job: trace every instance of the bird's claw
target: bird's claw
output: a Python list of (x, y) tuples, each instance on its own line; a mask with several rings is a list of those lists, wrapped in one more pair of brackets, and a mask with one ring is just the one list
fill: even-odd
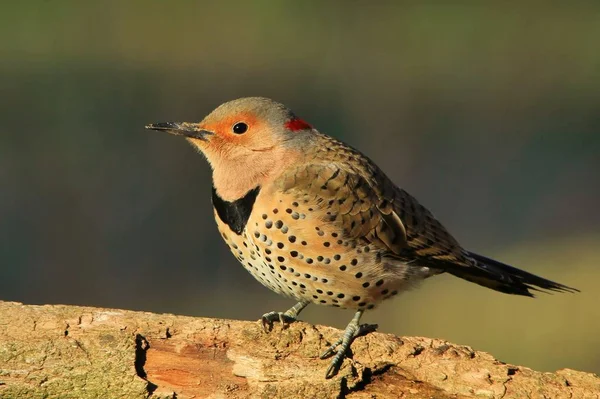
[(279, 321), (284, 329), (289, 323), (296, 321), (296, 318), (289, 315), (284, 312), (279, 312), (273, 311), (263, 315), (261, 318), (263, 329), (266, 333), (270, 332), (272, 328), (274, 322)]
[[(320, 359), (324, 359), (329, 357), (335, 353), (335, 356), (332, 360), (326, 372), (326, 379), (329, 379), (336, 375), (343, 362), (352, 343), (356, 337), (375, 331), (379, 327), (375, 324), (370, 324), (354, 325), (351, 323), (347, 328), (343, 336), (330, 346), (321, 354)], [(336, 351), (339, 346), (340, 348)]]
[(334, 353), (336, 348), (342, 343), (343, 339), (344, 338), (341, 338), (333, 344), (328, 347), (320, 356), (320, 359), (325, 359), (329, 357)]
[(262, 316), (261, 321), (263, 326), (263, 330), (267, 333), (272, 329), (273, 322), (279, 320), (282, 326), (282, 329), (286, 327), (286, 325), (293, 322), (297, 320), (297, 317), (302, 310), (308, 305), (308, 302), (300, 301), (291, 308), (284, 312), (278, 312), (274, 311), (266, 313)]

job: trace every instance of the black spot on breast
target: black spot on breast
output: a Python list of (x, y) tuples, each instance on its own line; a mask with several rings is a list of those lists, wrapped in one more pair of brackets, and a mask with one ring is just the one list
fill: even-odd
[(217, 193), (213, 185), (212, 192), (212, 203), (220, 219), (232, 229), (236, 234), (241, 235), (247, 223), (257, 196), (260, 191), (260, 185), (251, 190), (238, 200), (231, 202), (223, 200)]

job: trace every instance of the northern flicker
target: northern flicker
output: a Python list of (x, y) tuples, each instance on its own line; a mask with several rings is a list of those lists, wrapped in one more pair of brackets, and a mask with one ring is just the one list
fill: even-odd
[(364, 332), (367, 326), (358, 324), (363, 312), (409, 288), (425, 278), (445, 272), (488, 288), (505, 293), (533, 297), (531, 291), (545, 290), (571, 292), (577, 290), (466, 250), (453, 238), (434, 216), (413, 197), (395, 184), (365, 155), (345, 144), (318, 131), (283, 105), (267, 98), (253, 97), (238, 99), (222, 104), (198, 123), (155, 123), (146, 128), (183, 136), (206, 157), (212, 168), (212, 198), (215, 219), (220, 233), (236, 258), (259, 282), (277, 293), (295, 300), (297, 304), (285, 312), (269, 312), (262, 316), (263, 328), (271, 327), (274, 321), (292, 322), (309, 303), (357, 310), (342, 337), (324, 352), (321, 359), (335, 354), (326, 373), (327, 379), (337, 372), (354, 338)]

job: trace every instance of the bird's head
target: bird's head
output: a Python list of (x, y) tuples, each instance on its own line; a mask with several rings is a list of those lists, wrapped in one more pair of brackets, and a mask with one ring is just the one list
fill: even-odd
[(258, 97), (248, 97), (226, 102), (215, 109), (200, 122), (173, 122), (150, 124), (146, 128), (183, 136), (196, 148), (205, 155), (213, 170), (213, 181), (218, 194), (226, 200), (234, 200), (279, 172), (302, 155), (304, 144), (309, 142), (313, 131), (311, 126), (297, 117), (285, 106), (270, 99)]

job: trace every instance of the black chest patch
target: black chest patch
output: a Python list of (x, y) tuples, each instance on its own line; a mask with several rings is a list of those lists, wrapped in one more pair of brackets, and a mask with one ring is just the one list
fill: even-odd
[(226, 201), (219, 197), (213, 185), (212, 192), (212, 203), (221, 221), (228, 225), (232, 231), (239, 235), (241, 235), (247, 223), (257, 196), (260, 191), (260, 185), (249, 191), (242, 197), (232, 202)]

